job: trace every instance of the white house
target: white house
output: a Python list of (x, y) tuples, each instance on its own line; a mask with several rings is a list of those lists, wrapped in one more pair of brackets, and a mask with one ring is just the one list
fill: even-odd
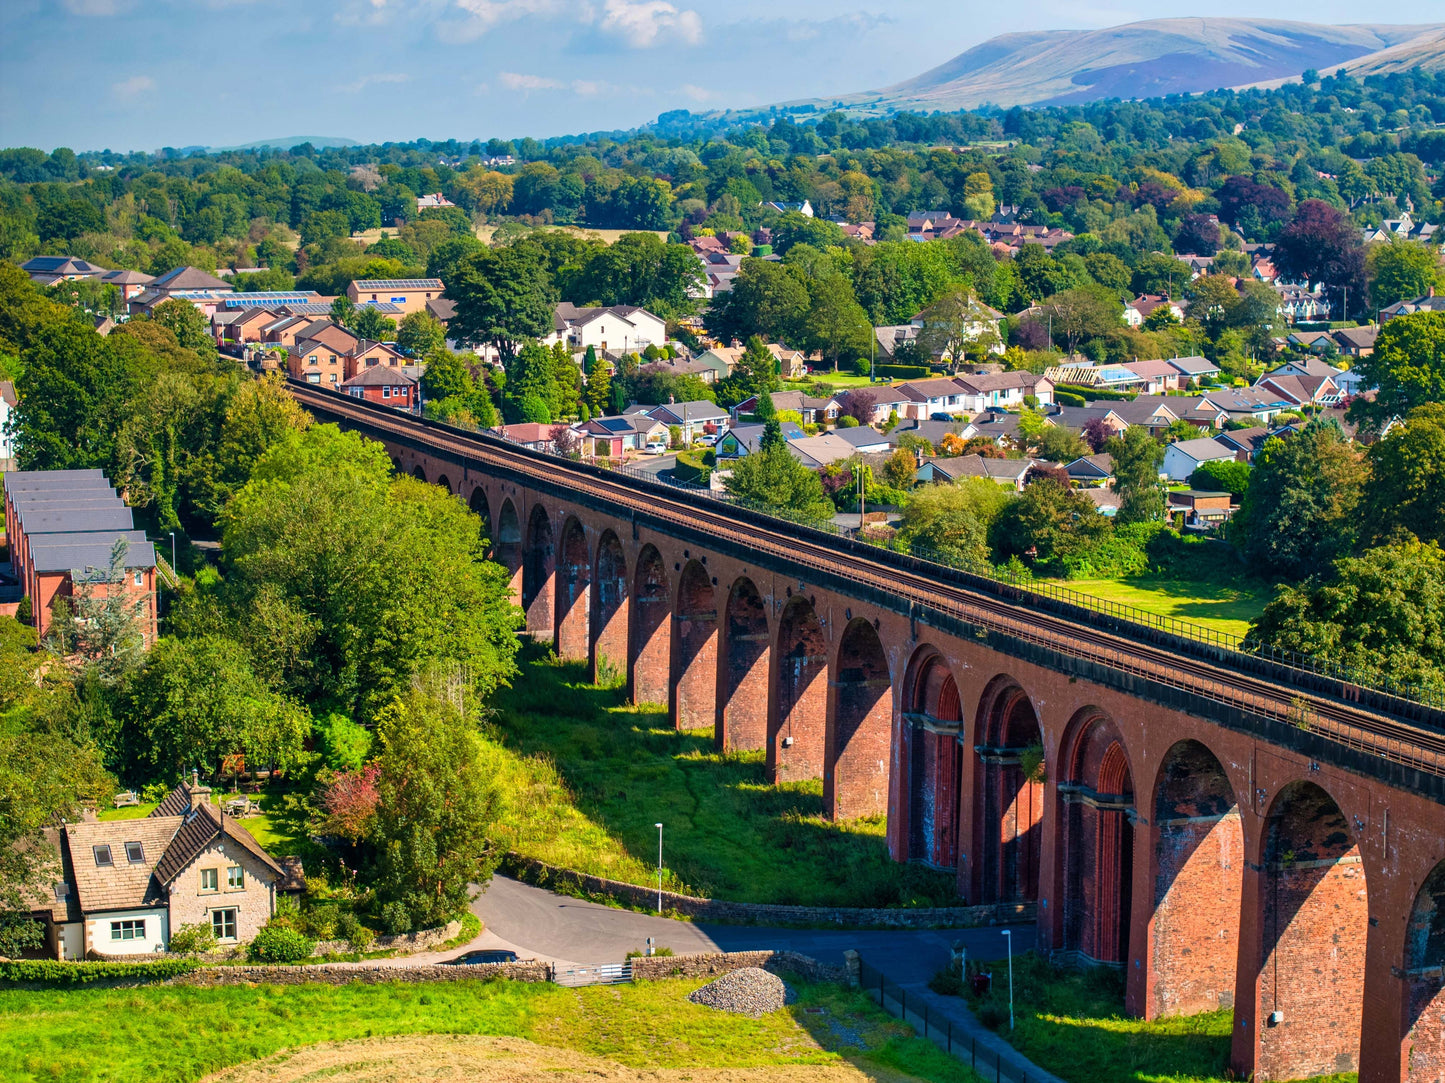
[(1159, 308), (1165, 308), (1176, 322), (1182, 323), (1184, 318), (1184, 310), (1178, 303), (1173, 301), (1166, 295), (1154, 295), (1146, 294), (1135, 298), (1124, 307), (1123, 320), (1129, 327), (1140, 328), (1152, 313)]
[(1228, 447), (1211, 437), (1170, 443), (1166, 448), (1163, 463), (1163, 473), (1172, 481), (1186, 481), (1199, 466), (1207, 462), (1234, 461), (1236, 457), (1235, 449)]
[(590, 346), (599, 351), (608, 350), (618, 354), (637, 353), (651, 346), (663, 347), (667, 342), (665, 321), (644, 309), (636, 306), (581, 307), (561, 301), (554, 312), (554, 332), (542, 341), (548, 345), (563, 341), (576, 350)]
[(813, 218), (815, 213), (809, 200), (798, 202), (765, 201), (759, 204), (762, 208), (769, 208), (782, 213), (793, 211), (799, 213), (806, 217)]
[(11, 430), (11, 419), (18, 402), (13, 383), (9, 381), (2, 381), (0, 385), (0, 469), (8, 470), (13, 468), (15, 449), (14, 440)]

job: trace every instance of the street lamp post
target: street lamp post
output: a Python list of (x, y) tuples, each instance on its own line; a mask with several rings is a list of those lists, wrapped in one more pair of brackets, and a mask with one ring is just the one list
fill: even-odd
[(654, 824), (658, 831), (658, 869), (657, 873), (658, 881), (658, 892), (657, 911), (660, 916), (662, 909), (662, 858), (663, 836), (663, 824), (660, 822)]
[(1014, 1030), (1014, 1010), (1013, 999), (1014, 993), (1013, 986), (1011, 930), (1005, 929), (1001, 931), (1006, 940), (1008, 951), (1009, 991), (1009, 1008), (1010, 1030)]

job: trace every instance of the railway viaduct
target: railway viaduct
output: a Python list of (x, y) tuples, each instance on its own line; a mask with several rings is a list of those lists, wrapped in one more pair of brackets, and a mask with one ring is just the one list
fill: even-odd
[(624, 673), (633, 700), (665, 704), (678, 727), (712, 727), (720, 748), (764, 750), (770, 780), (822, 777), (826, 809), (833, 818), (885, 815), (891, 856), (956, 872), (959, 895), (972, 903), (1034, 902), (1042, 948), (1125, 971), (1127, 1010), (1143, 1018), (1232, 1008), (1232, 1065), (1239, 1078), (1291, 1079), (1358, 1068), (1362, 1083), (1445, 1080), (1445, 719), (1439, 711), (1085, 610), (669, 488), (415, 419), (325, 391), (294, 384), (293, 392), (314, 414), (384, 442), (399, 471), (445, 487), (482, 516), (495, 558), (507, 566), (530, 633), (598, 673)]

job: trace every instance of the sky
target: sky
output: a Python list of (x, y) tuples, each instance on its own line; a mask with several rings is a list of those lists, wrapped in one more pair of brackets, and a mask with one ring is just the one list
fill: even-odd
[[(201, 145), (224, 146), (292, 136), (340, 137), (366, 143), (392, 140), (548, 136), (633, 127), (672, 109), (742, 108), (877, 88), (911, 77), (997, 34), (1024, 30), (1094, 28), (1151, 18), (1198, 15), (1299, 19), (1302, 8), (1279, 0), (1150, 0), (1015, 0), (1007, 4), (969, 0), (789, 0), (398, 0), (0, 0), (0, 145), (125, 151)], [(1318, 22), (1364, 22), (1358, 0), (1315, 0), (1307, 17)]]

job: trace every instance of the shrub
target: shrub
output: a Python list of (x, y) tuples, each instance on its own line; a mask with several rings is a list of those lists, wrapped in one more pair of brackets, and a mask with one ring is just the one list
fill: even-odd
[(253, 961), (267, 963), (283, 963), (294, 962), (310, 957), (315, 949), (315, 941), (293, 929), (268, 925), (259, 931), (247, 948), (248, 957)]
[(390, 935), (402, 935), (410, 932), (412, 928), (412, 922), (410, 914), (405, 906), (400, 901), (387, 902), (380, 913), (383, 926)]
[(21, 599), (17, 606), (16, 619), (22, 625), (30, 625), (33, 621), (33, 604), (30, 596), (26, 593)]
[(1067, 406), (1083, 407), (1086, 403), (1085, 397), (1081, 394), (1055, 389), (1053, 396), (1055, 401), (1060, 405)]
[(369, 928), (358, 923), (346, 937), (348, 946), (357, 952), (365, 952), (371, 948), (375, 940), (375, 933)]
[(330, 940), (336, 937), (339, 931), (340, 910), (335, 903), (325, 903), (312, 906), (302, 913), (300, 924), (302, 932), (318, 940)]
[(168, 794), (172, 787), (162, 782), (156, 782), (144, 786), (140, 792), (140, 800), (146, 804), (159, 804)]
[(196, 961), (187, 959), (140, 963), (88, 962), (62, 962), (54, 960), (25, 960), (0, 963), (0, 983), (30, 983), (56, 985), (74, 985), (113, 980), (138, 981), (159, 981), (192, 971), (199, 965)]
[(173, 953), (188, 955), (204, 954), (215, 949), (217, 942), (212, 926), (208, 923), (185, 924), (172, 933), (169, 944), (169, 950)]
[(999, 1030), (1007, 1019), (1007, 1010), (994, 1002), (988, 1001), (979, 1006), (975, 1013), (980, 1023), (991, 1030)]
[(875, 376), (891, 378), (906, 381), (929, 378), (931, 371), (927, 366), (896, 364), (881, 364), (874, 367)]
[(941, 995), (954, 996), (961, 996), (964, 991), (964, 983), (960, 976), (948, 970), (942, 970), (935, 974), (928, 983), (930, 990)]
[(837, 425), (838, 428), (847, 428), (858, 427), (859, 423), (858, 420), (850, 415), (842, 415), (838, 418)]

